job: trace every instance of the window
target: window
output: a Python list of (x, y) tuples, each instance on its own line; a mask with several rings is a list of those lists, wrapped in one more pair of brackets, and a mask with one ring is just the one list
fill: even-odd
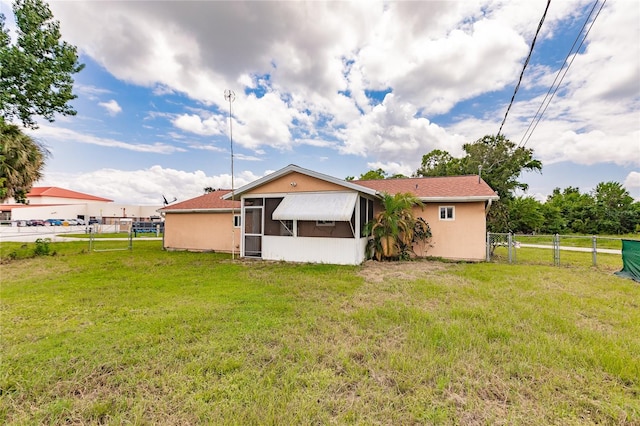
[(454, 220), (454, 211), (455, 211), (453, 206), (440, 206), (439, 209), (439, 219), (442, 220)]
[(335, 226), (335, 222), (333, 221), (318, 220), (317, 222), (316, 220), (316, 226)]
[(236, 229), (237, 228), (241, 227), (241, 215), (239, 214), (234, 214), (233, 221), (233, 225)]

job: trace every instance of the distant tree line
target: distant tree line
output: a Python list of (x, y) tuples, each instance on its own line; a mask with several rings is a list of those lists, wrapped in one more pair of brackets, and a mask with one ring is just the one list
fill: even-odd
[[(533, 150), (518, 146), (501, 135), (487, 135), (477, 141), (463, 145), (464, 157), (457, 158), (443, 150), (434, 150), (424, 155), (420, 166), (412, 177), (428, 177), (478, 174), (499, 194), (500, 200), (492, 205), (487, 218), (487, 229), (492, 232), (536, 233), (621, 234), (640, 232), (640, 202), (635, 202), (626, 189), (619, 182), (600, 182), (591, 193), (581, 193), (578, 187), (556, 188), (544, 203), (530, 196), (516, 196), (515, 191), (528, 189), (528, 184), (518, 181), (523, 171), (542, 171), (542, 163), (533, 157)], [(380, 168), (360, 175), (360, 180), (403, 178), (403, 175), (390, 175)], [(347, 180), (356, 179), (350, 175)]]

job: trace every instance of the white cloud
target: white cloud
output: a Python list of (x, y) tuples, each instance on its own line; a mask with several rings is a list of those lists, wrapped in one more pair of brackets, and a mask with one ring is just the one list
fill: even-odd
[[(117, 203), (139, 205), (162, 205), (163, 195), (170, 199), (174, 197), (180, 202), (203, 194), (204, 187), (223, 188), (231, 188), (231, 178), (229, 174), (223, 174), (215, 176), (208, 176), (202, 171), (186, 172), (156, 165), (146, 169), (134, 170), (102, 169), (86, 173), (45, 173), (44, 179), (38, 182), (35, 186), (44, 186), (53, 185), (111, 199)], [(261, 177), (247, 171), (243, 171), (236, 174), (234, 181), (236, 188), (251, 182)]]
[(114, 116), (122, 112), (122, 109), (118, 103), (118, 102), (112, 99), (106, 102), (99, 102), (98, 105), (104, 108), (105, 108), (109, 115)]
[(640, 171), (634, 171), (629, 173), (624, 182), (623, 185), (628, 191), (636, 190), (640, 189)]
[[(228, 134), (227, 104), (222, 96), (224, 89), (233, 88), (238, 96), (233, 106), (234, 143), (258, 153), (268, 146), (287, 153), (304, 144), (332, 149), (337, 139), (340, 153), (364, 156), (373, 164), (388, 164), (400, 170), (416, 169), (422, 155), (438, 147), (460, 156), (462, 143), (471, 142), (486, 134), (496, 134), (509, 99), (495, 97), (490, 104), (479, 104), (444, 126), (436, 117), (468, 99), (514, 87), (545, 2), (480, 0), (452, 2), (154, 2), (114, 2), (107, 9), (99, 2), (51, 2), (55, 17), (61, 20), (64, 38), (76, 45), (118, 79), (151, 88), (159, 96), (180, 92), (204, 105), (203, 110), (167, 117), (177, 129), (205, 137)], [(545, 164), (564, 161), (586, 164), (608, 161), (620, 164), (640, 164), (638, 118), (640, 99), (640, 62), (637, 53), (640, 36), (640, 7), (637, 2), (609, 0), (545, 116), (527, 144)], [(591, 3), (583, 0), (552, 3), (537, 46), (552, 38)], [(518, 143), (542, 99), (518, 97), (503, 132)], [(544, 90), (555, 77), (556, 69), (548, 64), (529, 68), (523, 88)], [(392, 90), (382, 103), (375, 104), (367, 96), (368, 91)], [(127, 149), (170, 149), (165, 146), (127, 145)], [(243, 90), (264, 89), (260, 97)]]
[(221, 116), (212, 116), (205, 118), (203, 118), (195, 114), (184, 114), (176, 117), (173, 121), (174, 126), (182, 130), (204, 136), (220, 135), (224, 133), (227, 124)]
[(46, 125), (41, 125), (36, 131), (28, 130), (31, 135), (37, 139), (46, 141), (50, 140), (54, 140), (67, 143), (69, 142), (76, 143), (88, 144), (106, 147), (123, 149), (136, 152), (147, 153), (169, 154), (171, 153), (185, 151), (184, 149), (162, 143), (146, 144), (137, 144), (115, 140), (78, 132), (70, 129)]

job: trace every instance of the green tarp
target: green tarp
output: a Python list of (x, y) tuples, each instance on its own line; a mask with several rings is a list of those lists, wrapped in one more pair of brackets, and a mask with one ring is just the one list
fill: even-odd
[(623, 277), (630, 278), (640, 283), (640, 241), (636, 240), (628, 240), (622, 239), (622, 251), (623, 269), (615, 274)]

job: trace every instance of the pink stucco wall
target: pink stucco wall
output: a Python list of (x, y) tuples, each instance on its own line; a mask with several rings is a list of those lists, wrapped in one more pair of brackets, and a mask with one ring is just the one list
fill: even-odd
[[(431, 240), (432, 247), (427, 247), (426, 256), (442, 257), (448, 259), (469, 260), (484, 260), (486, 251), (486, 227), (485, 206), (484, 202), (450, 203), (427, 203), (423, 210), (419, 208), (414, 208), (414, 214), (418, 217), (422, 217), (430, 226), (433, 236)], [(455, 214), (454, 220), (439, 220), (439, 206), (453, 206)]]
[[(167, 213), (165, 217), (165, 226), (164, 247), (169, 250), (215, 251), (220, 252), (231, 252), (233, 237), (231, 232), (232, 226), (232, 212), (220, 212), (218, 213)], [(235, 236), (236, 253), (239, 253), (240, 239), (240, 228), (234, 228)]]

